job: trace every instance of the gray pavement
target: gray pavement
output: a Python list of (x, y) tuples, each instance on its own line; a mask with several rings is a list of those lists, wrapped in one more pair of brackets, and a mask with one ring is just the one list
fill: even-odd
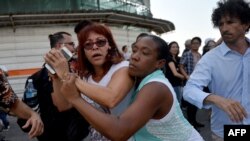
[(198, 110), (197, 115), (197, 120), (201, 123), (205, 125), (205, 127), (201, 128), (199, 128), (199, 133), (201, 134), (205, 141), (212, 141), (211, 137), (210, 122), (210, 118), (209, 111), (207, 110)]
[[(27, 134), (21, 131), (20, 127), (17, 125), (16, 121), (16, 117), (11, 117), (9, 116), (8, 118), (10, 122), (10, 129), (8, 131), (4, 131), (0, 132), (0, 136), (4, 136), (6, 141), (37, 141), (37, 139), (29, 139)], [(197, 116), (197, 120), (201, 123), (205, 124), (205, 127), (199, 129), (200, 134), (202, 135), (205, 140), (206, 141), (211, 141), (211, 133), (210, 129), (209, 118), (208, 111), (206, 110), (198, 110)], [(184, 112), (185, 114), (185, 111)], [(1, 141), (1, 138), (0, 140)]]
[[(4, 138), (5, 136), (4, 141), (6, 140), (7, 141), (37, 141), (37, 139), (29, 139), (28, 135), (26, 134), (28, 133), (24, 133), (17, 124), (16, 121), (17, 121), (16, 117), (10, 116), (8, 116), (8, 118), (10, 122), (10, 129), (8, 131), (4, 131), (0, 132), (0, 136), (4, 136)], [(2, 141), (1, 139), (0, 141)]]

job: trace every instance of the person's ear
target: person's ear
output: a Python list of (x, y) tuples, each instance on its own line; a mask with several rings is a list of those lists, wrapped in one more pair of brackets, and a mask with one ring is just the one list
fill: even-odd
[(161, 59), (157, 61), (156, 68), (160, 69), (163, 68), (166, 62), (166, 60), (165, 59)]

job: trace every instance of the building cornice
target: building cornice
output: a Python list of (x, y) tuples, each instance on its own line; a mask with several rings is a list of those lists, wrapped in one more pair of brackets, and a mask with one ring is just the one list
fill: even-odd
[(1, 28), (6, 27), (13, 27), (14, 32), (16, 30), (15, 29), (21, 26), (51, 25), (64, 24), (75, 24), (80, 21), (85, 19), (109, 24), (120, 25), (132, 26), (144, 28), (148, 29), (157, 33), (158, 34), (160, 34), (168, 32), (175, 30), (175, 27), (173, 23), (169, 21), (160, 19), (153, 18), (151, 17), (138, 15), (125, 12), (117, 11), (94, 11), (90, 10), (88, 11), (73, 12), (67, 13), (69, 12), (41, 13), (26, 13), (24, 14), (20, 13), (18, 14), (0, 15), (0, 26)]

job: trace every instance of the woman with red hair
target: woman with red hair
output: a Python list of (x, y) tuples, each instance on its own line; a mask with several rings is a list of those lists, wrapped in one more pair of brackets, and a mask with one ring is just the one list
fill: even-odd
[[(129, 76), (128, 71), (128, 61), (124, 61), (124, 59), (122, 55), (119, 51), (112, 34), (109, 28), (103, 24), (95, 23), (91, 23), (82, 29), (78, 34), (78, 39), (79, 43), (78, 50), (78, 60), (79, 70), (78, 70), (80, 78), (78, 78), (75, 84), (81, 92), (81, 96), (86, 100), (93, 106), (99, 110), (119, 116), (125, 109), (129, 104), (129, 102), (134, 83), (134, 80)], [(55, 89), (53, 90), (60, 90), (60, 86), (67, 76), (69, 72), (68, 64), (62, 53), (53, 49), (45, 56), (45, 61), (54, 67), (58, 77), (53, 77), (53, 81)], [(60, 95), (60, 91), (55, 97), (57, 106), (59, 110), (66, 110), (72, 106)], [(91, 140), (108, 140), (98, 132), (92, 128), (90, 131), (90, 136)]]

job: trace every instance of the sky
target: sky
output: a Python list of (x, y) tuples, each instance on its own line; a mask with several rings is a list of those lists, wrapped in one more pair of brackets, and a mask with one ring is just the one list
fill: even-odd
[[(177, 41), (180, 47), (180, 52), (182, 52), (184, 48), (184, 44), (186, 40), (186, 39), (190, 39), (196, 36), (199, 36), (202, 40), (202, 44), (199, 51), (200, 53), (204, 44), (204, 42), (206, 38), (213, 38), (216, 40), (218, 40), (220, 36), (220, 33), (218, 29), (213, 27), (211, 20), (211, 16), (213, 11), (213, 9), (217, 7), (217, 2), (220, 0), (151, 0), (151, 11), (153, 15), (154, 18), (166, 20), (171, 21), (175, 26), (175, 30), (171, 32), (163, 33), (165, 34), (160, 35), (165, 41), (169, 42), (173, 41)], [(250, 33), (248, 33), (246, 37), (250, 37)]]

